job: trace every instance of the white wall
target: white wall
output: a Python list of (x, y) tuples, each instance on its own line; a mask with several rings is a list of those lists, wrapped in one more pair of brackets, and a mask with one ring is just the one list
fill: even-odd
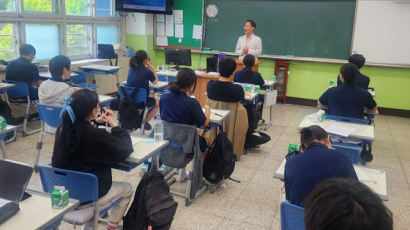
[(152, 14), (138, 13), (131, 13), (131, 12), (127, 14), (126, 19), (126, 34), (130, 34), (143, 35), (147, 34), (148, 35), (152, 35), (153, 33), (153, 16)]

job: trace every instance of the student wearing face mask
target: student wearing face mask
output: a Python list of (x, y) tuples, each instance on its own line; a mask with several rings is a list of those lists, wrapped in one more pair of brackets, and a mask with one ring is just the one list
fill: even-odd
[[(176, 81), (170, 82), (168, 88), (172, 92), (162, 96), (160, 102), (160, 109), (161, 119), (168, 122), (182, 124), (198, 126), (209, 126), (210, 118), (210, 107), (207, 105), (204, 106), (205, 110), (205, 114), (203, 111), (200, 104), (196, 99), (191, 97), (196, 86), (197, 77), (194, 71), (188, 68), (181, 68), (176, 77)], [(207, 145), (205, 139), (200, 136), (200, 147), (202, 152), (206, 150)]]
[[(112, 181), (112, 176), (111, 167), (117, 163), (124, 161), (133, 151), (131, 139), (127, 131), (120, 128), (113, 117), (112, 111), (104, 107), (104, 113), (96, 119), (96, 117), (100, 110), (98, 95), (93, 91), (86, 89), (82, 89), (73, 93), (64, 106), (61, 113), (62, 117), (62, 123), (57, 129), (52, 160), (52, 166), (58, 168), (72, 170), (94, 174), (98, 179), (98, 193), (99, 199), (96, 204), (100, 207), (103, 207), (122, 197), (122, 199), (116, 206), (111, 209), (107, 229), (112, 230), (116, 229), (119, 222), (122, 218), (132, 197), (133, 192), (132, 187), (128, 182), (116, 181)], [(111, 128), (111, 132), (107, 132), (105, 129), (97, 128), (97, 124), (106, 122)], [(79, 207), (79, 209), (90, 207), (91, 204), (86, 204)]]
[(352, 178), (357, 179), (352, 163), (344, 153), (331, 149), (330, 137), (324, 129), (319, 126), (316, 125), (304, 128), (300, 132), (301, 138), (301, 150), (304, 152), (288, 158), (285, 166), (284, 179), (286, 196), (286, 200), (295, 205), (303, 207), (305, 199), (315, 187), (320, 182), (325, 179), (332, 178)]

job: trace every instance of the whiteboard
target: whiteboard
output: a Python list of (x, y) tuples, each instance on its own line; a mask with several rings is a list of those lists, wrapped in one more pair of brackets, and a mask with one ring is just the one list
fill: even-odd
[(367, 62), (383, 64), (387, 64), (410, 65), (410, 0), (358, 0), (356, 11), (355, 25), (353, 39), (352, 53), (364, 54)]

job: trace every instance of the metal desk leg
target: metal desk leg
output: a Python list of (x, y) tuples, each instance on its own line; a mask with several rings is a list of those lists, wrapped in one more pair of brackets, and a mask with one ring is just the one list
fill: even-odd
[(269, 122), (265, 124), (264, 130), (266, 131), (272, 124), (272, 109), (273, 105), (270, 105), (269, 108)]
[(94, 72), (91, 72), (92, 79), (93, 85), (96, 85), (95, 75)]
[(0, 140), (0, 145), (3, 155), (3, 156), (4, 161), (7, 157), (7, 152), (5, 146), (4, 140)]
[(115, 74), (117, 83), (117, 89), (119, 86), (119, 81), (118, 70)]

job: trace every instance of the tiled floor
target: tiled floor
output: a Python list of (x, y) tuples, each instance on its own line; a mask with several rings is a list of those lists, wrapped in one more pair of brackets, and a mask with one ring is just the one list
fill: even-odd
[[(172, 227), (174, 229), (280, 229), (279, 192), (282, 182), (277, 179), (273, 178), (273, 172), (284, 157), (289, 143), (299, 143), (299, 138), (296, 128), (305, 115), (315, 112), (315, 108), (290, 105), (279, 105), (274, 106), (274, 120), (271, 128), (265, 132), (273, 139), (268, 143), (242, 157), (241, 161), (237, 162), (235, 170), (232, 177), (241, 181), (239, 184), (231, 181), (226, 181), (226, 187), (217, 191), (213, 194), (207, 192), (188, 207), (184, 207), (184, 200), (178, 197), (174, 197), (179, 204)], [(410, 136), (410, 119), (388, 116), (376, 116), (376, 140), (373, 145), (374, 160), (368, 165), (386, 169), (388, 186), (389, 200), (386, 204), (393, 212), (395, 229), (410, 229), (410, 150), (409, 146)], [(32, 164), (38, 134), (25, 137), (19, 136), (17, 141), (6, 145), (11, 159)], [(139, 180), (139, 167), (130, 173), (113, 170), (114, 180), (121, 180), (128, 181), (136, 187)], [(53, 137), (46, 137), (43, 146), (40, 162), (45, 164), (50, 162), (53, 142)], [(42, 189), (38, 175), (34, 175), (30, 182), (29, 187), (35, 189)], [(60, 229), (73, 229), (69, 225), (63, 224)], [(101, 230), (104, 226), (100, 225)]]

